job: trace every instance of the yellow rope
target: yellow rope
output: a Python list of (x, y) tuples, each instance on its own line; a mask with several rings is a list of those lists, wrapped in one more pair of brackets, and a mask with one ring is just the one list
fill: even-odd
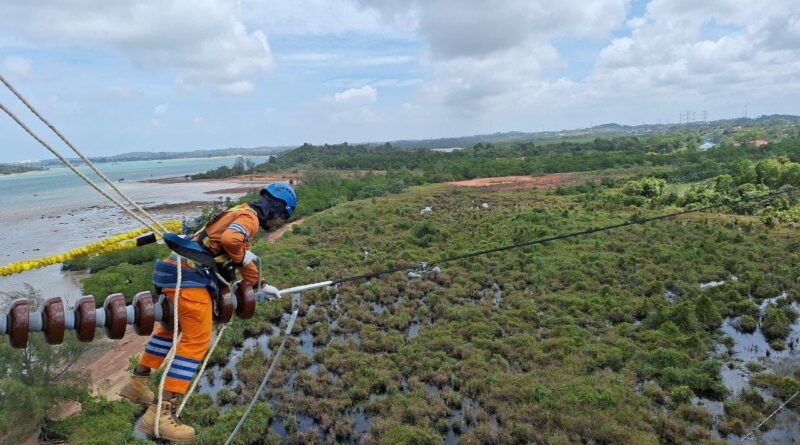
[[(35, 259), (16, 261), (0, 267), (0, 276), (6, 276), (65, 262), (79, 257), (128, 249), (136, 246), (135, 238), (150, 231), (148, 228), (141, 228), (129, 232), (117, 235), (70, 250), (66, 252)], [(181, 220), (166, 221), (163, 225), (171, 232), (179, 232), (182, 226)]]

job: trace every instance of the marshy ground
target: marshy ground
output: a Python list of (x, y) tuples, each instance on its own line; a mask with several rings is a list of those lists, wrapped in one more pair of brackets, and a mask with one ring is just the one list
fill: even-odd
[[(788, 330), (767, 348), (742, 358), (742, 341), (730, 329), (737, 317), (755, 315), (759, 331), (769, 322), (762, 313), (769, 307), (791, 309), (798, 294), (791, 266), (798, 258), (797, 245), (783, 238), (748, 232), (733, 218), (689, 218), (648, 224), (619, 231), (467, 260), (446, 266), (440, 275), (410, 280), (402, 274), (306, 295), (295, 333), (267, 390), (262, 431), (278, 443), (392, 443), (414, 439), (414, 443), (664, 443), (715, 443), (738, 435), (777, 406), (777, 399), (798, 388), (797, 361), (778, 368), (769, 357), (794, 357), (798, 326), (788, 309), (782, 319)], [(625, 220), (631, 211), (606, 199), (578, 194), (562, 196), (536, 190), (481, 190), (426, 186), (393, 198), (347, 203), (311, 217), (278, 244), (264, 248), (269, 276), (281, 286), (352, 274), (424, 258), (428, 259)], [(261, 306), (256, 319), (232, 325), (185, 417), (200, 424), (203, 443), (215, 443), (224, 432), (213, 412), (234, 412), (251, 397), (273, 355), (288, 306), (278, 303)], [(728, 377), (732, 370), (747, 370), (747, 380), (736, 384)], [(771, 434), (785, 436), (795, 430), (781, 420)]]

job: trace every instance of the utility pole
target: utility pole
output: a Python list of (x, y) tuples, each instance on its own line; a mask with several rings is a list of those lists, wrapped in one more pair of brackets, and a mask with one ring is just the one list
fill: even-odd
[(744, 118), (746, 119), (748, 116), (748, 104), (745, 104), (744, 111)]
[(705, 110), (703, 110), (703, 122), (706, 123), (707, 123), (707, 111)]

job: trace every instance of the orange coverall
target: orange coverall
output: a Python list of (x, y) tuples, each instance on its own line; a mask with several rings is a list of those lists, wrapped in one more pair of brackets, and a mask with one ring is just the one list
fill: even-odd
[[(164, 390), (170, 392), (184, 394), (187, 390), (198, 369), (211, 341), (213, 324), (213, 309), (211, 295), (206, 287), (190, 287), (180, 289), (178, 308), (179, 328), (182, 332), (172, 366), (167, 372)], [(226, 211), (210, 222), (205, 229), (207, 237), (201, 242), (218, 258), (240, 263), (259, 227), (257, 215), (246, 203)], [(172, 346), (173, 332), (166, 330), (159, 324), (155, 329), (140, 358), (140, 365), (153, 369), (159, 368)], [(242, 279), (241, 286), (252, 286), (258, 283), (258, 270), (254, 262), (239, 268)], [(175, 288), (163, 288), (163, 293), (174, 303)], [(190, 265), (184, 261), (182, 267), (184, 273), (193, 271)], [(165, 262), (175, 265), (175, 259), (166, 258)]]

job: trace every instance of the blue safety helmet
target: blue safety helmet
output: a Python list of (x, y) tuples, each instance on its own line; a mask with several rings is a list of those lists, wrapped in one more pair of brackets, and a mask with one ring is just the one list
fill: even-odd
[(276, 182), (267, 185), (261, 190), (260, 194), (267, 194), (286, 203), (285, 204), (287, 214), (290, 218), (297, 204), (297, 198), (294, 190), (288, 183), (280, 182)]

